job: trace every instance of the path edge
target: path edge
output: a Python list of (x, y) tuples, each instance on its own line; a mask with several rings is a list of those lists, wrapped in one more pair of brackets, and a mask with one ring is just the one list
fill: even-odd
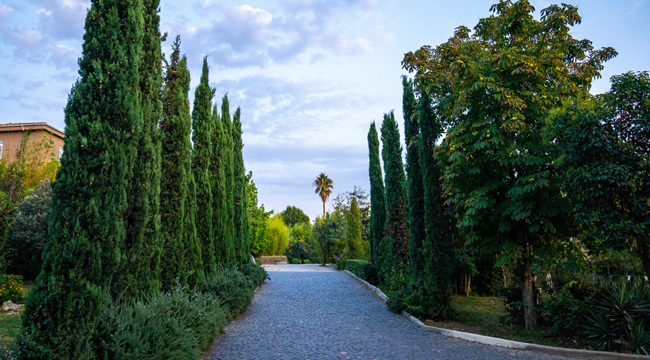
[[(563, 348), (520, 342), (493, 337), (454, 330), (447, 329), (426, 325), (416, 318), (405, 311), (402, 311), (401, 315), (423, 330), (454, 338), (490, 345), (551, 355), (569, 357), (579, 359), (601, 360), (618, 359), (624, 359), (629, 360), (633, 359), (644, 360), (650, 359), (650, 356), (631, 354), (624, 354), (611, 352), (575, 349)], [(388, 298), (381, 290), (347, 270), (342, 271), (352, 276), (381, 301), (385, 303)]]

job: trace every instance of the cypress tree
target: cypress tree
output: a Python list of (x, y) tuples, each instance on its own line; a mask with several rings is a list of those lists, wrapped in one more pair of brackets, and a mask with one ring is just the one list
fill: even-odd
[(78, 79), (71, 91), (65, 111), (66, 134), (65, 147), (53, 192), (48, 245), (44, 252), (44, 262), (37, 287), (27, 301), (17, 359), (72, 359), (101, 358), (100, 349), (102, 342), (99, 326), (109, 284), (113, 284), (126, 259), (123, 250), (126, 236), (128, 180), (133, 178), (133, 170), (142, 123), (142, 112), (140, 106), (140, 61), (142, 57), (143, 17), (141, 0), (109, 0), (101, 2), (93, 2), (86, 16), (84, 41)]
[(347, 245), (348, 253), (347, 255), (349, 259), (354, 259), (358, 258), (360, 254), (361, 240), (361, 216), (359, 211), (357, 199), (352, 197), (351, 205), (346, 217), (347, 223), (346, 241)]
[(196, 222), (197, 206), (197, 202), (196, 198), (197, 190), (191, 166), (191, 158), (186, 163), (186, 174), (188, 174), (187, 185), (187, 194), (185, 206), (184, 221), (184, 245), (186, 250), (185, 254), (187, 263), (187, 283), (191, 286), (198, 284), (204, 274), (204, 270), (202, 258), (202, 248), (200, 240), (197, 235)]
[(211, 103), (215, 91), (209, 87), (209, 70), (206, 57), (204, 57), (202, 73), (200, 83), (195, 92), (192, 117), (192, 138), (194, 146), (192, 154), (193, 163), (192, 168), (193, 176), (196, 182), (196, 210), (199, 215), (196, 219), (196, 232), (201, 244), (203, 267), (208, 272), (213, 272), (216, 267), (213, 218), (213, 208), (212, 181), (209, 170), (213, 150), (212, 139), (212, 126)]
[(384, 236), (386, 211), (385, 202), (384, 186), (380, 159), (379, 150), (379, 140), (374, 120), (371, 124), (368, 135), (369, 157), (369, 174), (371, 190), (371, 212), (369, 240), (370, 244), (371, 262), (376, 263), (378, 259), (377, 249)]
[(160, 135), (158, 129), (158, 124), (162, 111), (161, 95), (162, 81), (161, 35), (159, 29), (158, 0), (143, 0), (143, 15), (144, 25), (142, 43), (142, 58), (140, 64), (140, 81), (142, 120), (142, 130), (138, 132), (138, 152), (133, 169), (133, 177), (129, 182), (127, 220), (127, 230), (124, 250), (126, 254), (126, 264), (120, 272), (122, 276), (121, 281), (114, 287), (125, 296), (140, 295), (160, 287), (159, 275), (158, 271), (161, 253), (159, 200), (160, 192)]
[(223, 149), (223, 129), (220, 116), (217, 105), (215, 103), (212, 113), (212, 138), (213, 154), (211, 158), (210, 171), (212, 185), (213, 203), (212, 219), (214, 240), (215, 244), (215, 256), (217, 263), (224, 264), (228, 263), (234, 254), (230, 253), (232, 250), (226, 240), (226, 234), (225, 227), (227, 214), (226, 201), (225, 172)]
[(419, 152), (419, 132), (417, 111), (417, 105), (413, 89), (413, 82), (405, 76), (402, 77), (403, 93), (403, 110), (405, 138), (405, 143), (407, 152), (406, 159), (407, 191), (409, 238), (409, 267), (411, 278), (411, 282), (415, 284), (419, 283), (423, 274), (425, 260), (422, 250), (422, 242), (425, 236), (424, 217), (424, 200), (423, 177), (420, 165)]
[(223, 151), (221, 155), (224, 156), (225, 192), (226, 211), (225, 233), (226, 245), (228, 249), (232, 248), (232, 252), (228, 250), (228, 263), (233, 264), (237, 263), (239, 258), (239, 252), (241, 248), (240, 239), (235, 238), (234, 213), (234, 165), (233, 142), (232, 129), (233, 127), (229, 109), (229, 101), (226, 93), (222, 100), (222, 111), (221, 115), (222, 119), (223, 134), (222, 143)]
[(424, 299), (423, 310), (433, 318), (443, 318), (448, 314), (451, 297), (451, 274), (450, 269), (451, 245), (451, 226), (447, 208), (444, 204), (442, 184), (441, 179), (442, 173), (439, 162), (434, 153), (436, 142), (443, 132), (442, 124), (432, 108), (430, 96), (423, 90), (419, 102), (419, 122), (421, 134), (419, 143), (421, 168), (423, 177), (424, 201), (425, 236), (422, 244), (425, 262), (424, 274), (425, 278), (422, 290)]
[(166, 69), (165, 86), (163, 93), (163, 115), (160, 125), (162, 133), (162, 173), (160, 206), (162, 229), (161, 233), (164, 245), (161, 266), (161, 279), (163, 287), (168, 288), (174, 285), (177, 277), (183, 284), (187, 281), (190, 268), (192, 249), (186, 242), (186, 216), (191, 209), (187, 209), (190, 178), (191, 151), (190, 135), (191, 119), (189, 111), (188, 91), (190, 79), (185, 57), (180, 58), (180, 37), (177, 37), (173, 45), (173, 51)]
[(234, 160), (234, 217), (235, 237), (240, 245), (238, 253), (238, 257), (241, 264), (250, 263), (250, 249), (248, 229), (247, 202), (247, 183), (243, 158), (243, 146), (242, 135), (241, 112), (239, 106), (233, 116), (233, 127), (232, 131)]
[(391, 256), (394, 261), (393, 265), (399, 269), (404, 269), (408, 261), (409, 254), (408, 243), (407, 215), (406, 200), (406, 182), (402, 158), (402, 148), (400, 144), (400, 136), (396, 120), (392, 111), (384, 115), (384, 119), (381, 130), (382, 144), (382, 156), (384, 164), (385, 180), (386, 208), (387, 214), (385, 235)]

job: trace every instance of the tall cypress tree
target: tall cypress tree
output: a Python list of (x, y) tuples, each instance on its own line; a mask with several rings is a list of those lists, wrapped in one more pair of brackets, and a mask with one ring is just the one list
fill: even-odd
[(209, 170), (213, 150), (212, 139), (212, 126), (211, 103), (215, 91), (209, 87), (209, 70), (206, 57), (204, 57), (201, 79), (199, 85), (195, 91), (192, 118), (192, 137), (194, 148), (192, 154), (193, 163), (192, 168), (193, 176), (196, 182), (196, 210), (199, 215), (196, 219), (197, 236), (201, 244), (203, 267), (208, 273), (215, 270), (216, 262), (215, 251), (213, 217), (213, 208), (212, 181)]
[(212, 138), (213, 154), (211, 158), (210, 171), (212, 185), (213, 203), (212, 222), (214, 231), (213, 232), (215, 244), (215, 256), (217, 263), (226, 264), (234, 255), (228, 241), (226, 239), (226, 233), (225, 228), (227, 215), (226, 198), (225, 159), (223, 152), (223, 142), (224, 134), (220, 116), (217, 105), (215, 103), (212, 113)]
[(351, 203), (350, 208), (346, 216), (347, 227), (346, 236), (346, 243), (348, 251), (347, 256), (351, 259), (355, 259), (359, 257), (361, 248), (361, 216), (359, 211), (358, 204), (356, 197), (353, 197)]
[(221, 115), (222, 119), (223, 134), (222, 143), (223, 151), (221, 155), (224, 156), (225, 192), (226, 209), (225, 236), (228, 248), (232, 247), (232, 255), (228, 251), (228, 263), (232, 264), (236, 264), (239, 258), (238, 254), (241, 248), (240, 239), (235, 238), (234, 213), (234, 165), (233, 142), (232, 129), (233, 127), (229, 109), (229, 101), (226, 93), (222, 100), (222, 111)]
[(433, 110), (430, 97), (426, 91), (422, 91), (419, 103), (419, 122), (421, 134), (419, 143), (421, 168), (423, 177), (424, 202), (425, 236), (422, 245), (425, 262), (424, 274), (425, 278), (422, 290), (424, 302), (423, 309), (431, 318), (444, 318), (448, 313), (451, 297), (451, 274), (450, 269), (451, 245), (451, 225), (448, 210), (444, 204), (442, 184), (441, 179), (442, 173), (439, 162), (434, 153), (436, 142), (443, 132), (443, 128), (440, 120)]
[(161, 95), (162, 81), (161, 35), (159, 29), (158, 0), (143, 0), (143, 17), (144, 23), (142, 43), (142, 57), (140, 63), (140, 81), (142, 120), (142, 130), (138, 132), (138, 152), (133, 169), (133, 176), (130, 180), (127, 196), (128, 207), (127, 214), (127, 231), (124, 249), (126, 260), (124, 267), (120, 272), (122, 276), (114, 288), (125, 296), (131, 296), (143, 294), (160, 287), (159, 266), (161, 250), (159, 201), (160, 191), (160, 135), (158, 129), (158, 124), (162, 111)]
[(386, 204), (387, 214), (385, 235), (395, 267), (399, 269), (404, 269), (409, 257), (407, 219), (406, 196), (406, 182), (402, 158), (402, 148), (400, 144), (400, 139), (399, 130), (392, 110), (390, 113), (384, 114), (384, 118), (381, 130), (382, 142), (383, 146), (382, 151), (382, 156), (384, 164)]
[(368, 133), (369, 159), (369, 174), (371, 190), (371, 208), (370, 231), (369, 238), (370, 242), (371, 262), (376, 263), (378, 259), (377, 249), (384, 236), (385, 226), (385, 219), (386, 213), (385, 202), (384, 185), (379, 152), (379, 140), (374, 120), (373, 120)]
[(413, 82), (405, 76), (402, 77), (403, 93), (403, 110), (405, 138), (405, 143), (407, 152), (406, 161), (407, 187), (408, 218), (409, 232), (409, 267), (412, 283), (416, 284), (420, 283), (423, 273), (425, 262), (424, 254), (422, 250), (422, 242), (425, 236), (424, 215), (424, 199), (423, 178), (419, 156), (419, 137), (420, 133), (418, 125), (417, 106), (413, 88)]
[(200, 240), (197, 235), (196, 223), (197, 207), (197, 201), (196, 199), (197, 189), (191, 166), (191, 158), (186, 163), (186, 173), (188, 174), (187, 185), (187, 193), (184, 217), (184, 246), (186, 251), (184, 255), (187, 257), (187, 282), (190, 286), (194, 286), (202, 279), (204, 272), (202, 257), (202, 245)]
[(37, 288), (28, 299), (17, 357), (21, 359), (80, 359), (100, 357), (99, 350), (102, 343), (99, 325), (108, 286), (116, 281), (125, 260), (124, 247), (126, 237), (128, 180), (132, 178), (142, 124), (140, 77), (143, 29), (142, 2), (138, 0), (108, 0), (101, 2), (93, 2), (86, 16), (84, 40), (78, 80), (71, 91), (65, 111), (66, 134), (65, 147), (53, 192), (49, 234), (50, 240), (44, 252), (44, 262)]
[(191, 119), (189, 111), (188, 93), (190, 78), (185, 57), (180, 58), (180, 37), (177, 36), (170, 59), (167, 65), (163, 95), (163, 115), (160, 125), (162, 133), (162, 173), (160, 206), (162, 227), (161, 233), (164, 245), (161, 266), (161, 279), (163, 287), (168, 288), (175, 285), (176, 277), (185, 284), (190, 269), (192, 249), (186, 243), (186, 216), (191, 209), (187, 209), (190, 177), (191, 151), (190, 135)]
[(234, 114), (233, 121), (232, 135), (233, 141), (234, 165), (234, 216), (235, 238), (239, 242), (238, 256), (240, 263), (243, 264), (250, 262), (250, 249), (248, 229), (247, 202), (247, 183), (243, 155), (243, 145), (242, 135), (241, 112), (239, 106)]

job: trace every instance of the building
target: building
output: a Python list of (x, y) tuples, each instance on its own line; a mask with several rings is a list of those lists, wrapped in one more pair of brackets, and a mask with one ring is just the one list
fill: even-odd
[(63, 152), (64, 140), (65, 135), (63, 131), (59, 130), (44, 122), (35, 122), (31, 123), (14, 123), (0, 124), (0, 159), (6, 159), (9, 163), (16, 160), (22, 145), (23, 140), (26, 134), (28, 134), (28, 142), (33, 143), (38, 143), (42, 141), (44, 137), (48, 137), (52, 141), (54, 146), (52, 150), (56, 159), (60, 158)]

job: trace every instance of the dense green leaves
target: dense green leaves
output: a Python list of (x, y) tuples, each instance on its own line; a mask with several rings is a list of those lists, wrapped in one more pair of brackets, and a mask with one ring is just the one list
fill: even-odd
[(385, 202), (384, 185), (379, 152), (379, 139), (374, 121), (370, 126), (368, 135), (369, 157), (369, 174), (371, 190), (370, 194), (371, 202), (371, 214), (369, 235), (369, 239), (371, 260), (374, 264), (382, 254), (378, 253), (379, 245), (385, 234), (385, 219), (386, 213)]
[(211, 102), (215, 91), (209, 87), (209, 70), (206, 57), (204, 58), (201, 78), (195, 92), (192, 114), (192, 140), (194, 148), (192, 152), (192, 172), (196, 185), (196, 210), (199, 215), (196, 219), (196, 229), (198, 238), (201, 244), (203, 268), (209, 272), (215, 271), (216, 263), (214, 229), (212, 221), (213, 215), (213, 205), (212, 180), (209, 171), (210, 162), (213, 155)]
[(241, 264), (250, 263), (250, 245), (248, 216), (247, 183), (243, 157), (243, 149), (241, 115), (240, 108), (237, 108), (233, 120), (232, 136), (233, 140), (234, 164), (233, 170), (234, 172), (234, 184), (233, 188), (235, 237), (239, 243), (238, 254), (238, 259)]

